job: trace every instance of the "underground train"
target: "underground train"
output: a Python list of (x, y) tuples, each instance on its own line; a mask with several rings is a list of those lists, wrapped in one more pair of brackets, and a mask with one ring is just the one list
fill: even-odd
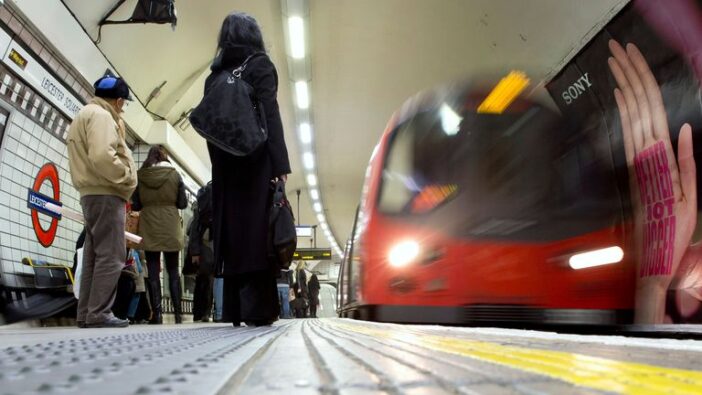
[[(684, 123), (692, 125), (694, 156), (697, 160), (697, 185), (702, 185), (702, 134), (702, 106), (699, 99), (702, 68), (693, 58), (702, 44), (670, 26), (669, 20), (641, 5), (637, 7), (627, 6), (598, 32), (571, 59), (552, 68), (560, 71), (525, 95), (518, 94), (519, 77), (508, 83), (511, 73), (491, 90), (477, 84), (454, 85), (419, 95), (407, 101), (390, 120), (369, 161), (360, 202), (341, 265), (337, 293), (337, 313), (342, 317), (392, 322), (465, 324), (469, 323), (615, 325), (632, 323), (635, 309), (636, 269), (629, 177), (619, 114), (613, 93), (617, 86), (608, 66), (609, 40), (638, 44), (660, 88), (667, 115), (672, 146), (677, 147), (678, 132)], [(695, 290), (669, 289), (664, 297), (667, 323), (702, 323), (702, 276), (698, 276)]]
[(616, 185), (617, 170), (613, 165), (608, 145), (603, 147), (549, 109), (527, 100), (516, 101), (500, 114), (475, 111), (481, 96), (468, 88), (454, 88), (412, 98), (394, 115), (373, 154), (368, 167), (362, 197), (340, 272), (338, 292), (339, 315), (345, 317), (394, 322), (448, 323), (499, 322), (531, 322), (569, 324), (592, 323), (606, 325), (632, 321), (635, 263), (627, 256), (626, 205)]

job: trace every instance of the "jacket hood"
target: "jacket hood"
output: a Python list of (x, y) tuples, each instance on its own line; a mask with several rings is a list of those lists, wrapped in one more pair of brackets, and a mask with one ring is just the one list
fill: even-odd
[(173, 174), (171, 173), (177, 171), (172, 167), (155, 165), (150, 167), (140, 169), (138, 172), (138, 182), (149, 188), (156, 189), (160, 188), (171, 176)]

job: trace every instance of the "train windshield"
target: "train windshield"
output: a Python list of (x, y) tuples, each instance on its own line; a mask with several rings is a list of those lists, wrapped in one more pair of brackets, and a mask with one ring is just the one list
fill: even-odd
[(473, 111), (461, 110), (444, 103), (437, 109), (421, 112), (401, 124), (394, 130), (385, 159), (378, 205), (382, 213), (447, 230), (456, 235), (533, 240), (546, 240), (572, 236), (612, 225), (621, 218), (622, 210), (616, 185), (611, 152), (606, 133), (569, 126), (557, 115), (546, 109), (535, 105), (519, 113), (497, 114), (478, 114)]

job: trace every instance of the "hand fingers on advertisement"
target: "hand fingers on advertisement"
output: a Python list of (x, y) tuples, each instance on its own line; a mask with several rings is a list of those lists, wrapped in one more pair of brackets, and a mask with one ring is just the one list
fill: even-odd
[[(681, 127), (678, 144), (678, 163), (682, 192), (692, 211), (696, 211), (697, 203), (696, 168), (695, 161), (693, 153), (692, 130), (690, 125), (686, 123)], [(694, 212), (692, 215), (696, 215)]]
[(669, 131), (667, 121), (667, 116), (659, 86), (645, 59), (638, 48), (633, 44), (629, 43), (626, 48), (628, 54), (642, 81), (651, 111), (652, 117), (653, 137), (658, 140), (670, 141)]
[(608, 61), (609, 66), (620, 90), (624, 106), (626, 108), (629, 118), (629, 126), (634, 144), (635, 149), (634, 154), (640, 153), (643, 149), (645, 144), (638, 108), (634, 94), (628, 83), (620, 66), (614, 58), (609, 58)]
[(614, 90), (614, 96), (619, 112), (622, 128), (622, 134), (627, 164), (631, 166), (634, 162), (635, 150), (633, 138), (632, 134), (628, 109), (627, 109), (624, 97), (623, 97), (621, 92), (618, 88)]
[[(610, 39), (609, 46), (611, 51), (617, 63), (620, 67), (627, 82), (634, 95), (638, 108), (641, 125), (644, 136), (644, 142), (645, 146), (653, 145), (654, 140), (652, 130), (652, 124), (650, 110), (650, 106), (641, 80), (637, 71), (632, 64), (628, 55), (618, 42)], [(624, 87), (620, 85), (624, 93), (626, 93)], [(617, 79), (618, 84), (621, 84), (620, 79)]]

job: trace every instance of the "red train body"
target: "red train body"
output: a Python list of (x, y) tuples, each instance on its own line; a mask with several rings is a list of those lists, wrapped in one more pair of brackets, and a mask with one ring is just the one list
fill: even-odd
[(610, 146), (598, 146), (576, 126), (571, 126), (549, 111), (533, 103), (521, 102), (502, 114), (477, 114), (470, 90), (453, 89), (412, 99), (391, 119), (369, 163), (362, 198), (340, 273), (338, 292), (339, 314), (346, 317), (395, 322), (447, 323), (502, 322), (611, 325), (630, 322), (633, 317), (635, 265), (628, 252), (617, 262), (579, 269), (571, 267), (570, 258), (580, 253), (614, 246), (630, 252), (626, 233), (628, 192), (618, 180), (627, 169), (615, 169)]

